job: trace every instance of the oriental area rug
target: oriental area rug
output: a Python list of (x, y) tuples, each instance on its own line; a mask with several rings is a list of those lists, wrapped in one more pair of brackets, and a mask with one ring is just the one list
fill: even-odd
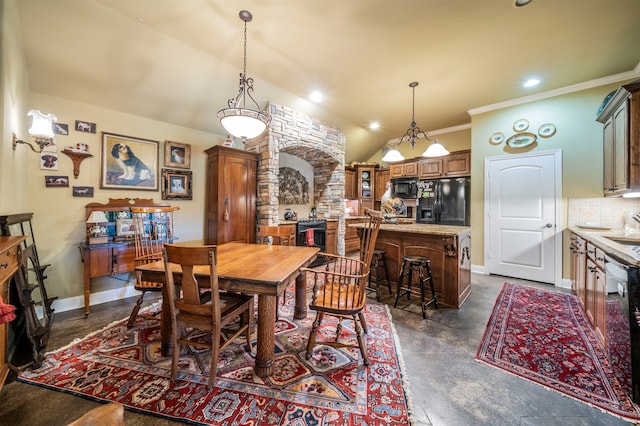
[[(315, 313), (311, 311), (305, 320), (292, 320), (294, 293), (288, 289), (286, 306), (280, 306), (280, 315), (276, 325), (275, 372), (271, 377), (259, 378), (253, 373), (254, 360), (248, 350), (243, 336), (220, 353), (215, 388), (208, 392), (207, 385), (209, 357), (202, 360), (207, 369), (206, 374), (200, 372), (196, 360), (185, 354), (180, 358), (181, 370), (175, 383), (170, 382), (171, 358), (160, 357), (160, 322), (140, 319), (128, 330), (124, 319), (63, 348), (47, 354), (41, 368), (22, 372), (18, 380), (100, 401), (120, 403), (131, 410), (193, 424), (238, 425), (410, 425), (410, 409), (403, 363), (387, 305), (367, 305), (365, 314), (368, 331), (366, 337), (370, 366), (364, 367), (358, 350), (316, 346), (310, 360), (305, 359), (307, 338)], [(326, 326), (318, 332), (318, 340), (333, 337), (337, 322), (332, 323), (325, 317)], [(343, 323), (342, 339), (356, 339), (350, 320)], [(149, 310), (161, 309), (157, 304)]]
[(583, 311), (576, 296), (525, 286), (505, 283), (497, 299), (476, 356), (478, 360), (517, 376), (533, 382), (627, 420), (640, 421), (640, 409), (629, 397), (625, 390), (625, 378), (617, 379), (605, 353), (596, 337), (595, 332)]

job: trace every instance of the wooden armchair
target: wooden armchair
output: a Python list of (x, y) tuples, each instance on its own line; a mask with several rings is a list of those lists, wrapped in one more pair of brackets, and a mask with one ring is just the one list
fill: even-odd
[[(301, 273), (307, 273), (307, 281), (313, 283), (313, 293), (309, 308), (317, 312), (311, 329), (307, 345), (306, 360), (311, 358), (316, 341), (316, 333), (325, 315), (337, 316), (339, 321), (336, 331), (336, 341), (324, 341), (320, 344), (335, 347), (348, 347), (359, 348), (365, 365), (369, 364), (363, 333), (368, 332), (363, 312), (366, 301), (366, 289), (370, 266), (380, 225), (382, 221), (382, 213), (378, 211), (366, 210), (369, 220), (362, 230), (360, 259), (321, 253), (327, 262), (323, 268), (302, 268)], [(342, 323), (344, 319), (353, 319), (358, 345), (343, 343), (338, 340), (342, 330)]]
[[(135, 261), (136, 266), (162, 260), (162, 255), (163, 244), (168, 243), (173, 243), (174, 239), (174, 227), (173, 212), (180, 209), (177, 207), (131, 207), (134, 231), (135, 249), (136, 254)], [(149, 291), (162, 291), (162, 283), (147, 281), (142, 281), (140, 273), (136, 273), (135, 289), (142, 292), (134, 307), (127, 322), (127, 327), (132, 327), (138, 315), (143, 302), (145, 293)], [(146, 319), (157, 319), (157, 318), (147, 315), (140, 315)]]

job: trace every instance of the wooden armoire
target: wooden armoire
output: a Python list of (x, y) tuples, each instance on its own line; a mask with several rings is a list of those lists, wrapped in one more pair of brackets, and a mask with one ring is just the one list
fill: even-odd
[(256, 232), (256, 220), (257, 172), (258, 154), (218, 145), (210, 148), (205, 151), (207, 155), (207, 168), (205, 206), (205, 234), (204, 238), (206, 244), (222, 244), (228, 242), (255, 242)]

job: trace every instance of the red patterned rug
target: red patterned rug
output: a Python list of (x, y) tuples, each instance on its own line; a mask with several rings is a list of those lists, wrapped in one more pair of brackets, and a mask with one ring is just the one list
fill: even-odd
[[(269, 378), (258, 378), (253, 371), (254, 360), (248, 352), (243, 338), (239, 339), (222, 352), (219, 359), (216, 386), (210, 393), (206, 386), (207, 375), (202, 375), (195, 360), (186, 355), (181, 358), (182, 369), (188, 368), (192, 373), (180, 374), (174, 384), (169, 380), (171, 359), (159, 356), (159, 322), (138, 320), (133, 328), (127, 329), (123, 320), (66, 347), (48, 354), (40, 369), (21, 373), (18, 380), (105, 402), (117, 402), (132, 410), (194, 424), (237, 425), (278, 425), (282, 424), (311, 425), (409, 425), (409, 408), (404, 369), (387, 305), (368, 305), (365, 311), (368, 333), (366, 338), (370, 363), (368, 369), (362, 365), (358, 351), (316, 345), (311, 360), (304, 360), (308, 331), (315, 315), (312, 311), (304, 321), (292, 320), (294, 298), (292, 293), (287, 296), (288, 305), (280, 307), (280, 319), (276, 325), (276, 348), (275, 373)], [(343, 339), (356, 339), (349, 320), (343, 326)], [(336, 322), (325, 326), (318, 335), (318, 339), (334, 334)]]
[(531, 381), (625, 419), (635, 421), (640, 420), (640, 408), (630, 399), (618, 380), (602, 348), (597, 340), (593, 329), (574, 295), (543, 290), (536, 288), (505, 283), (491, 314), (480, 346), (476, 355), (476, 359), (520, 377)]

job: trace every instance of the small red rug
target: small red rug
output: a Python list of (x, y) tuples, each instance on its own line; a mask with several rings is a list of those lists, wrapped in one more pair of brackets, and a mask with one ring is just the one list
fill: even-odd
[[(158, 322), (139, 319), (130, 330), (123, 320), (66, 347), (48, 354), (40, 369), (22, 372), (17, 380), (105, 402), (117, 402), (132, 410), (194, 424), (237, 425), (406, 425), (410, 424), (408, 399), (404, 369), (387, 305), (368, 305), (364, 311), (369, 330), (366, 338), (370, 363), (368, 368), (363, 366), (359, 352), (348, 349), (337, 349), (326, 346), (316, 346), (311, 360), (305, 359), (308, 332), (315, 315), (312, 311), (304, 321), (292, 320), (294, 296), (291, 292), (287, 297), (287, 306), (280, 307), (280, 319), (276, 324), (276, 344), (275, 373), (269, 378), (260, 378), (253, 373), (254, 360), (248, 352), (243, 337), (234, 342), (220, 354), (215, 389), (209, 393), (206, 385), (208, 372), (204, 376), (199, 370), (197, 360), (186, 355), (180, 358), (182, 371), (174, 384), (169, 380), (171, 359), (159, 355), (160, 334)], [(345, 321), (342, 338), (356, 340), (349, 320)], [(334, 335), (336, 323), (331, 323), (320, 330), (318, 337)], [(203, 363), (208, 366), (210, 358), (203, 352)]]
[(597, 340), (593, 329), (582, 309), (576, 296), (530, 287), (505, 283), (491, 314), (480, 346), (476, 354), (476, 359), (515, 375), (531, 381), (625, 419), (635, 421), (640, 420), (640, 409), (629, 397), (617, 379), (604, 351)]

